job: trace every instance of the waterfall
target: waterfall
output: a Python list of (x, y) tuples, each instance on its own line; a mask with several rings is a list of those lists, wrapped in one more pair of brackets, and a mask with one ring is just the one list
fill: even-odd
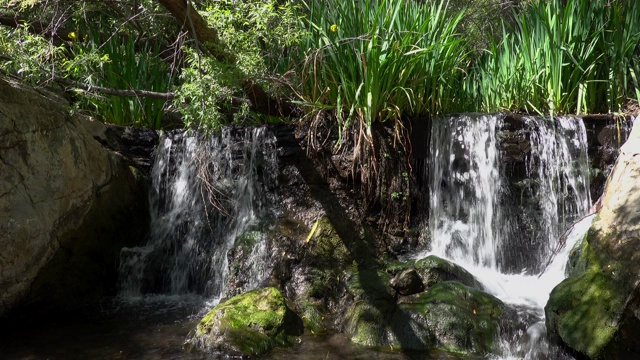
[[(182, 132), (170, 132), (163, 135), (155, 155), (150, 196), (151, 221), (147, 244), (143, 247), (123, 249), (121, 255), (120, 280), (120, 295), (127, 297), (150, 293), (157, 294), (197, 294), (209, 297), (219, 296), (223, 293), (229, 268), (228, 254), (239, 238), (268, 222), (273, 215), (273, 196), (277, 181), (277, 163), (275, 139), (265, 128), (243, 128), (224, 128), (218, 136), (207, 136)], [(251, 248), (245, 271), (252, 281), (247, 287), (254, 286), (266, 277), (268, 254), (263, 240), (249, 244)]]
[[(589, 193), (589, 171), (586, 143), (586, 132), (582, 119), (565, 117), (554, 118), (526, 117), (518, 124), (518, 129), (506, 129), (505, 115), (464, 114), (435, 120), (432, 127), (430, 177), (429, 187), (430, 195), (429, 232), (433, 240), (430, 253), (449, 259), (466, 268), (483, 283), (486, 291), (496, 296), (515, 309), (523, 329), (515, 334), (503, 334), (503, 356), (509, 358), (539, 359), (549, 355), (549, 345), (546, 341), (543, 310), (550, 292), (565, 276), (564, 270), (569, 250), (588, 230), (593, 217), (587, 218), (574, 226), (569, 234), (563, 235), (568, 226), (588, 212), (591, 201)], [(505, 143), (508, 137), (515, 137), (520, 145), (515, 153), (516, 160), (508, 158)]]
[(499, 167), (500, 156), (497, 146), (497, 129), (501, 125), (502, 117), (487, 115), (466, 114), (461, 116), (438, 119), (432, 127), (431, 145), (432, 163), (430, 187), (430, 219), (429, 227), (433, 238), (432, 251), (461, 263), (479, 265), (496, 270), (500, 267), (499, 260), (495, 255), (500, 253), (504, 229), (503, 215), (498, 204), (505, 189)]

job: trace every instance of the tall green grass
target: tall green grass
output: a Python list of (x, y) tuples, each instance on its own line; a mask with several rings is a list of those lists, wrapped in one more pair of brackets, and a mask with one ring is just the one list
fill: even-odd
[(436, 114), (465, 111), (492, 111), (511, 110), (546, 114), (619, 112), (630, 100), (640, 98), (640, 1), (567, 0), (533, 1), (515, 9), (512, 16), (502, 21), (502, 32), (491, 39), (489, 48), (479, 51), (463, 36), (465, 10), (455, 12), (447, 10), (447, 1), (376, 0), (351, 1), (324, 0), (307, 2), (308, 10), (305, 25), (308, 29), (303, 65), (299, 70), (304, 102), (315, 112), (333, 112), (342, 131), (360, 122), (365, 131), (376, 121), (398, 120), (403, 115)]
[[(69, 53), (65, 62), (66, 76), (89, 85), (124, 91), (141, 90), (168, 94), (176, 77), (169, 64), (160, 59), (161, 41), (157, 38), (136, 38), (135, 33), (124, 31), (113, 31), (109, 18), (98, 13), (93, 17), (94, 23), (80, 23), (78, 32), (69, 43)], [(98, 118), (105, 122), (121, 125), (161, 129), (165, 111), (166, 100), (135, 96), (119, 96), (88, 92), (82, 94), (79, 107), (94, 114)]]
[(505, 26), (502, 39), (494, 42), (491, 48), (474, 70), (476, 80), (480, 85), (479, 95), (483, 111), (513, 109), (543, 113), (587, 113), (617, 111), (630, 99), (638, 97), (635, 67), (637, 63), (640, 29), (640, 3), (633, 1), (618, 1), (608, 4), (604, 1), (568, 0), (564, 6), (560, 0), (535, 2), (524, 8), (522, 12), (515, 15), (515, 28), (510, 29)]
[(304, 22), (308, 30), (308, 37), (301, 47), (304, 51), (303, 58), (299, 71), (302, 85), (301, 96), (313, 112), (331, 111), (337, 120), (342, 134), (355, 125), (364, 132), (368, 139), (371, 135), (371, 126), (376, 121), (392, 121), (400, 126), (401, 116), (428, 113), (443, 113), (461, 110), (466, 100), (461, 94), (468, 54), (465, 40), (457, 34), (457, 28), (462, 18), (463, 13), (448, 14), (445, 2), (438, 4), (417, 2), (409, 0), (353, 0), (347, 1), (333, 0), (307, 1), (307, 15)]
[[(136, 45), (132, 36), (121, 38), (114, 36), (103, 44), (101, 48), (105, 55), (97, 77), (97, 83), (102, 86), (122, 90), (145, 90), (164, 93), (169, 91), (171, 84), (170, 67), (158, 58), (159, 48), (148, 43)], [(155, 129), (160, 129), (165, 110), (165, 100), (137, 97), (111, 96), (105, 96), (95, 100), (98, 115), (108, 122), (123, 125), (130, 125)]]

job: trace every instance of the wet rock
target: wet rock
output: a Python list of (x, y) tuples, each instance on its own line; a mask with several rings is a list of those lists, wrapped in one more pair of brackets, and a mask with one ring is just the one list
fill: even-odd
[(354, 343), (369, 347), (381, 347), (388, 346), (385, 335), (387, 327), (387, 319), (395, 307), (395, 292), (390, 285), (390, 275), (386, 272), (379, 269), (363, 266), (350, 270), (347, 282), (347, 293), (351, 301), (345, 313), (344, 329)]
[(640, 339), (636, 336), (640, 330), (640, 293), (637, 288), (640, 281), (640, 254), (637, 250), (640, 245), (640, 156), (640, 124), (636, 123), (628, 140), (621, 149), (621, 153), (606, 186), (601, 209), (578, 251), (572, 255), (572, 275), (553, 289), (545, 309), (546, 323), (550, 335), (573, 351), (589, 358), (626, 359), (634, 358), (640, 351)]
[(367, 299), (352, 304), (346, 314), (345, 320), (345, 331), (353, 343), (366, 347), (379, 348), (389, 346), (385, 336), (387, 328), (387, 320), (394, 304), (388, 299)]
[(399, 294), (404, 295), (410, 295), (418, 293), (424, 291), (424, 285), (421, 278), (418, 274), (415, 269), (408, 269), (401, 272), (394, 277), (391, 281), (391, 285)]
[(454, 281), (443, 281), (421, 293), (400, 298), (397, 303), (383, 292), (374, 290), (375, 296), (368, 295), (353, 302), (346, 315), (345, 331), (354, 343), (367, 347), (388, 348), (404, 351), (429, 351), (436, 349), (468, 354), (483, 354), (496, 350), (504, 308), (504, 304), (496, 298), (483, 292)]
[(117, 153), (129, 161), (132, 165), (141, 170), (146, 174), (149, 174), (152, 166), (154, 153), (159, 141), (159, 136), (157, 131), (149, 129), (130, 127), (98, 122), (90, 117), (82, 116), (84, 121), (81, 122), (86, 131), (98, 142), (108, 149)]
[(435, 285), (423, 293), (401, 298), (395, 311), (389, 319), (389, 344), (395, 348), (399, 347), (405, 350), (427, 350), (435, 347), (457, 352), (479, 354), (489, 353), (497, 349), (500, 330), (500, 319), (504, 311), (504, 304), (498, 299), (481, 291), (472, 288), (455, 281), (446, 281)]
[(188, 350), (198, 350), (206, 352), (221, 352), (227, 355), (245, 357), (262, 355), (276, 347), (293, 345), (301, 334), (303, 330), (301, 320), (287, 305), (285, 298), (279, 290), (273, 287), (268, 287), (241, 294), (221, 303), (215, 307), (201, 320), (187, 345)]
[(52, 309), (68, 308), (115, 292), (119, 251), (121, 247), (136, 245), (148, 228), (148, 214), (146, 196), (146, 178), (119, 155), (104, 148), (87, 129), (98, 129), (102, 125), (70, 116), (66, 102), (50, 93), (0, 79), (0, 190), (0, 298), (0, 316), (19, 304), (33, 310), (45, 311)]
[(417, 261), (414, 265), (415, 269), (420, 276), (425, 287), (428, 288), (438, 283), (445, 281), (457, 281), (465, 285), (476, 289), (483, 290), (483, 288), (481, 284), (475, 277), (462, 267), (442, 258), (432, 255)]

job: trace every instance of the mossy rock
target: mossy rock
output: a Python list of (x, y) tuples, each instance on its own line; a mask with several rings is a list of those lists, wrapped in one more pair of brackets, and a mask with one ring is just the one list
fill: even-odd
[(195, 348), (206, 351), (217, 351), (233, 356), (241, 356), (245, 357), (262, 355), (277, 346), (286, 346), (294, 344), (298, 336), (302, 334), (302, 323), (299, 318), (287, 305), (285, 299), (279, 290), (273, 287), (267, 287), (242, 294), (234, 297), (214, 307), (199, 323), (192, 338), (188, 342), (188, 348)]
[(385, 338), (386, 326), (386, 320), (393, 311), (395, 306), (395, 292), (390, 285), (390, 275), (382, 269), (354, 265), (350, 268), (346, 284), (346, 289), (353, 302), (346, 311), (345, 316), (344, 327), (346, 332), (354, 343), (367, 347), (380, 348), (388, 345)]
[(392, 300), (395, 296), (395, 290), (390, 286), (391, 277), (386, 271), (376, 268), (361, 268), (357, 267), (351, 267), (346, 284), (348, 292), (357, 300), (367, 299), (374, 300)]
[(483, 354), (495, 351), (500, 333), (500, 320), (505, 308), (504, 304), (498, 299), (493, 296), (455, 281), (444, 281), (433, 286), (425, 292), (412, 296), (402, 298), (389, 322), (390, 345), (394, 348), (400, 348), (404, 350), (417, 350), (421, 351), (437, 348), (458, 353), (475, 354)]
[(423, 284), (428, 288), (438, 283), (445, 281), (457, 281), (465, 285), (479, 290), (483, 290), (483, 287), (475, 277), (462, 267), (449, 261), (433, 255), (431, 255), (415, 262), (414, 267), (423, 280)]
[(350, 262), (351, 258), (350, 254), (342, 238), (338, 234), (333, 225), (327, 217), (323, 217), (316, 221), (319, 222), (310, 242), (310, 256), (312, 260), (312, 265), (318, 268), (332, 268), (339, 267)]
[(255, 245), (264, 240), (267, 235), (266, 231), (262, 230), (259, 226), (252, 226), (244, 232), (237, 237), (235, 241), (235, 246), (241, 246), (247, 250), (251, 250)]
[(389, 261), (386, 267), (387, 272), (391, 274), (391, 275), (395, 275), (403, 271), (414, 268), (414, 266), (416, 262), (416, 260), (401, 261), (397, 260), (391, 260), (393, 261)]
[(581, 256), (588, 250), (588, 243), (586, 240), (586, 234), (585, 237), (577, 242), (570, 251), (567, 262), (567, 267), (566, 271), (570, 276), (575, 277), (579, 276), (583, 274), (587, 271), (587, 265), (585, 257)]
[(635, 269), (634, 265), (614, 262), (606, 258), (603, 251), (596, 250), (590, 243), (603, 236), (596, 223), (588, 232), (585, 239), (569, 258), (572, 266), (571, 276), (554, 288), (545, 307), (546, 325), (550, 335), (558, 340), (574, 351), (593, 359), (622, 359), (633, 358), (638, 345), (635, 339), (640, 329), (640, 322), (633, 309), (638, 307), (634, 305), (638, 300), (630, 297), (630, 291), (625, 285), (626, 281), (624, 273), (630, 269)]
[(609, 342), (613, 339), (618, 329), (618, 316), (624, 309), (624, 299), (621, 295), (618, 287), (604, 272), (593, 270), (585, 273), (578, 277), (572, 277), (565, 280), (555, 287), (545, 308), (546, 324), (549, 333), (560, 337), (562, 341), (573, 349), (593, 359), (609, 358), (604, 350)]
[(394, 303), (389, 299), (364, 299), (354, 303), (347, 312), (345, 319), (346, 319), (344, 327), (346, 332), (350, 337), (352, 342), (359, 345), (374, 348), (380, 348), (387, 347), (388, 343), (386, 339), (386, 328), (387, 318), (394, 308)]
[(327, 311), (323, 309), (323, 305), (318, 301), (314, 301), (309, 299), (300, 299), (296, 304), (304, 325), (304, 328), (312, 334), (319, 334), (324, 332), (328, 329), (325, 313)]
[(587, 234), (579, 252), (573, 254), (571, 276), (555, 287), (545, 308), (546, 320), (549, 336), (579, 355), (593, 359), (635, 359), (640, 351), (640, 302), (640, 251), (640, 185), (640, 123), (636, 121), (627, 141), (620, 150), (618, 159), (607, 181), (599, 212)]

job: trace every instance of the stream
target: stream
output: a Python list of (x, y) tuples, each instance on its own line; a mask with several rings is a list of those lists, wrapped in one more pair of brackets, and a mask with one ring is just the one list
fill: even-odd
[[(266, 226), (278, 216), (276, 191), (278, 170), (275, 138), (262, 128), (250, 129), (229, 128), (211, 139), (180, 133), (165, 133), (158, 148), (152, 174), (152, 188), (150, 196), (151, 231), (145, 245), (122, 250), (118, 297), (107, 298), (74, 314), (74, 318), (46, 319), (26, 327), (3, 327), (0, 343), (0, 359), (220, 359), (222, 355), (187, 353), (181, 346), (199, 320), (224, 294), (229, 274), (229, 254), (239, 236), (255, 227)], [(526, 118), (526, 127), (531, 145), (530, 155), (524, 160), (525, 176), (512, 176), (499, 150), (503, 115), (466, 114), (434, 121), (431, 138), (432, 160), (428, 168), (429, 222), (423, 230), (432, 235), (431, 250), (410, 255), (417, 259), (433, 254), (461, 265), (478, 278), (487, 291), (515, 310), (519, 331), (502, 334), (500, 352), (491, 358), (528, 360), (570, 358), (547, 342), (543, 310), (551, 289), (564, 278), (569, 250), (585, 235), (594, 216), (586, 216), (591, 205), (585, 127), (579, 118), (558, 118), (552, 121), (536, 117)], [(435, 352), (414, 354), (371, 350), (353, 345), (345, 335), (331, 332), (320, 335), (305, 334), (298, 345), (288, 349), (277, 349), (262, 359), (272, 360), (297, 359), (309, 360), (334, 359), (459, 359), (454, 355)], [(271, 271), (265, 240), (259, 237), (249, 240), (244, 280), (238, 288), (244, 291), (256, 288)], [(206, 194), (199, 190), (202, 183), (209, 189)]]

